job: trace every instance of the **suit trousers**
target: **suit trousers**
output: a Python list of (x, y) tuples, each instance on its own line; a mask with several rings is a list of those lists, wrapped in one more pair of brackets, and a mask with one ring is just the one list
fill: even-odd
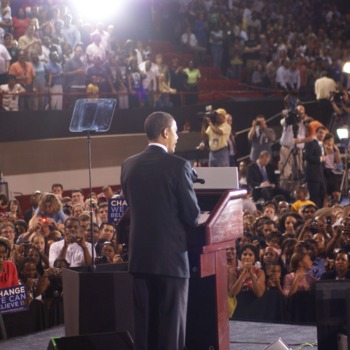
[(189, 280), (185, 278), (170, 277), (147, 274), (132, 274), (133, 278), (133, 291), (134, 305), (135, 327), (135, 350), (183, 350), (185, 345), (188, 293)]

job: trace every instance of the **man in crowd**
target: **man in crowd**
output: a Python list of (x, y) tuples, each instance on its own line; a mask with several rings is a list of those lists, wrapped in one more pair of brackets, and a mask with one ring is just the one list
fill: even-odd
[(62, 258), (66, 259), (70, 267), (87, 266), (91, 265), (92, 259), (92, 245), (85, 240), (85, 233), (81, 226), (78, 218), (69, 217), (65, 222), (64, 227), (64, 239), (60, 241), (54, 243), (50, 246), (49, 257), (49, 262), (50, 266), (54, 266), (54, 263), (57, 258)]
[(76, 189), (72, 190), (71, 199), (72, 197), (72, 204), (82, 204), (84, 207), (84, 195), (82, 190), (80, 189)]
[[(308, 134), (307, 128), (305, 125), (305, 120), (307, 116), (305, 112), (305, 107), (300, 104), (296, 106), (296, 111), (292, 110), (295, 108), (288, 108), (288, 102), (289, 96), (286, 97), (286, 108), (282, 113), (281, 124), (283, 128), (280, 140), (281, 147), (280, 152), (280, 158), (278, 166), (280, 173), (280, 183), (283, 188), (292, 190), (294, 186), (297, 182), (302, 180), (303, 172), (303, 158), (302, 151), (306, 142), (310, 141)], [(295, 111), (297, 114), (297, 118), (295, 118)]]
[(264, 115), (259, 115), (252, 121), (252, 126), (248, 134), (248, 139), (251, 143), (250, 161), (254, 162), (257, 160), (261, 152), (264, 150), (267, 150), (271, 157), (271, 147), (276, 138), (275, 132), (272, 128), (268, 128), (266, 122)]
[(290, 201), (291, 199), (289, 192), (283, 189), (278, 186), (278, 180), (275, 174), (273, 165), (270, 162), (271, 157), (268, 151), (262, 151), (259, 156), (256, 162), (250, 164), (247, 169), (247, 182), (252, 192), (254, 201), (256, 201), (262, 197), (265, 201), (270, 200), (276, 195), (281, 194), (285, 197), (287, 201)]
[[(208, 137), (209, 147), (209, 167), (226, 167), (230, 166), (229, 158), (228, 141), (231, 131), (231, 126), (227, 122), (226, 117), (227, 113), (225, 109), (220, 108), (213, 112), (212, 118), (206, 117), (203, 122), (201, 131), (202, 139), (204, 140)], [(205, 143), (202, 141), (199, 146), (200, 149), (204, 149)]]
[(163, 112), (155, 112), (148, 116), (145, 122), (145, 129), (149, 143), (145, 151), (128, 159), (123, 163), (121, 173), (121, 183), (123, 192), (130, 209), (131, 225), (129, 239), (129, 270), (133, 278), (135, 323), (135, 349), (152, 350), (156, 349), (183, 350), (185, 346), (186, 320), (189, 278), (189, 264), (187, 252), (186, 227), (196, 225), (200, 211), (192, 185), (192, 169), (189, 162), (173, 155), (178, 138), (176, 122), (171, 115)]
[(318, 208), (322, 208), (325, 195), (325, 187), (323, 174), (324, 166), (323, 164), (326, 158), (323, 147), (323, 140), (326, 134), (326, 128), (322, 126), (316, 129), (316, 138), (312, 141), (308, 142), (305, 146), (304, 155), (306, 163), (305, 170), (305, 179), (306, 179), (310, 196), (310, 200), (316, 204)]
[(337, 90), (337, 84), (332, 78), (328, 77), (327, 71), (322, 71), (320, 77), (315, 82), (314, 89), (315, 93), (319, 106), (318, 120), (322, 123), (328, 127), (333, 110), (330, 100), (331, 94)]

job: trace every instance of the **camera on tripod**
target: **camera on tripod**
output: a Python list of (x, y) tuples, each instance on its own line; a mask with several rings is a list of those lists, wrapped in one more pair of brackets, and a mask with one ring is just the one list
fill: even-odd
[(296, 138), (298, 133), (298, 124), (302, 119), (302, 117), (300, 113), (297, 108), (299, 101), (297, 97), (293, 95), (287, 95), (285, 99), (285, 103), (286, 109), (284, 116), (285, 114), (285, 121), (287, 126), (292, 124), (293, 132), (293, 137)]
[(343, 102), (344, 94), (348, 94), (349, 96), (349, 91), (334, 91), (330, 93), (330, 100), (335, 102), (337, 104), (341, 104), (339, 103)]
[(218, 113), (214, 110), (212, 110), (212, 106), (211, 105), (207, 105), (206, 108), (205, 112), (199, 112), (198, 115), (201, 121), (204, 122), (205, 122), (207, 118), (209, 118), (213, 124), (217, 124), (217, 117)]

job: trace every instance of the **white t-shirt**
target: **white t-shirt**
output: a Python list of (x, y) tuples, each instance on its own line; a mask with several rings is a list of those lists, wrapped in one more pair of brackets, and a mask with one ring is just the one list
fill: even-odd
[[(84, 256), (83, 248), (76, 243), (72, 243), (68, 246), (65, 258), (71, 267), (77, 267), (85, 265)], [(50, 246), (49, 257), (49, 266), (53, 267), (55, 261), (59, 256), (63, 248), (65, 240), (60, 240), (62, 241), (55, 242)], [(92, 247), (90, 243), (86, 242), (90, 255), (92, 254)], [(95, 257), (96, 255), (94, 251)]]

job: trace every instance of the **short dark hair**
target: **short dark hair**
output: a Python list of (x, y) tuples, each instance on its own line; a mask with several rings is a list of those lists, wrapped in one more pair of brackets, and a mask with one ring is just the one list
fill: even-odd
[(318, 132), (320, 130), (325, 130), (326, 131), (327, 130), (325, 126), (321, 125), (322, 126), (317, 127), (316, 132)]
[(52, 191), (54, 187), (60, 187), (63, 192), (63, 185), (59, 183), (54, 183), (53, 185), (52, 183), (51, 189)]
[(154, 140), (158, 138), (158, 137), (164, 129), (169, 128), (170, 128), (174, 119), (170, 114), (164, 112), (158, 111), (157, 112), (151, 113), (146, 119), (144, 125), (144, 129), (149, 140)]
[(84, 194), (82, 190), (82, 189), (77, 188), (75, 190), (74, 188), (71, 192), (71, 193), (75, 193), (78, 192), (82, 194), (83, 196)]
[(244, 245), (241, 249), (240, 255), (239, 257), (241, 260), (241, 257), (245, 250), (250, 249), (253, 253), (255, 257), (255, 262), (259, 260), (259, 258), (258, 249), (252, 244), (248, 244)]

